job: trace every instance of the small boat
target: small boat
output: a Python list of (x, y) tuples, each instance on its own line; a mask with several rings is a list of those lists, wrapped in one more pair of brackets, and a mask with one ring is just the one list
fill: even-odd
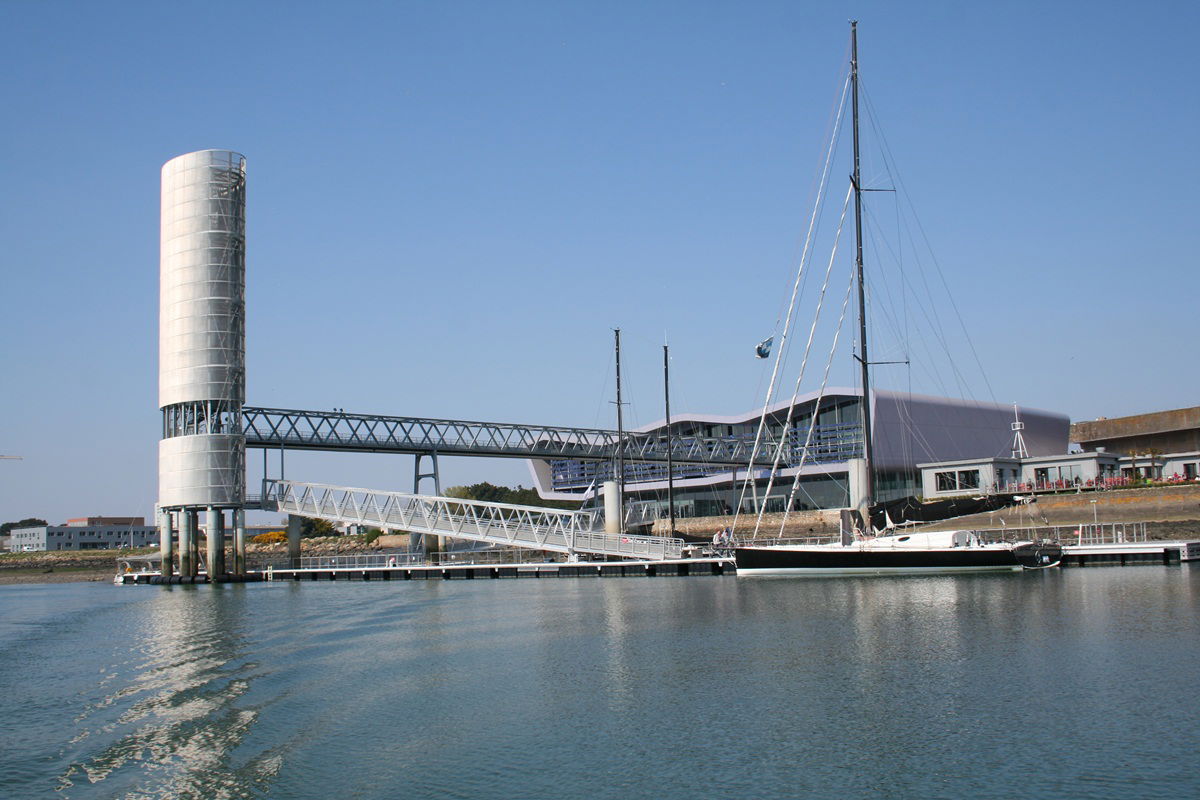
[(118, 570), (113, 580), (116, 585), (125, 585), (127, 576), (135, 580), (139, 576), (152, 576), (161, 575), (161, 556), (157, 553), (147, 555), (138, 555), (124, 556), (117, 559), (118, 565)]
[(1057, 567), (1062, 557), (1062, 547), (1056, 544), (1027, 541), (983, 543), (974, 531), (953, 530), (949, 531), (899, 533), (867, 538), (847, 544), (838, 543), (793, 545), (781, 544), (739, 546), (734, 550), (738, 576), (761, 576), (782, 575), (805, 576), (941, 574), (984, 572), (1008, 572)]
[(870, 512), (875, 511), (870, 390), (870, 362), (867, 349), (867, 325), (863, 270), (863, 253), (860, 168), (858, 102), (858, 59), (856, 22), (851, 22), (851, 45), (850, 80), (853, 114), (853, 172), (851, 179), (855, 209), (856, 247), (856, 275), (859, 305), (859, 350), (855, 357), (861, 366), (862, 394), (863, 457), (866, 489), (862, 506), (865, 525), (851, 533), (846, 523), (841, 541), (825, 544), (757, 544), (752, 540), (733, 549), (738, 576), (769, 575), (808, 576), (922, 574), (945, 574), (979, 572), (1009, 572), (1056, 567), (1062, 559), (1062, 548), (1057, 544), (1037, 542), (983, 542), (974, 531), (897, 532), (889, 525), (881, 536), (873, 534)]

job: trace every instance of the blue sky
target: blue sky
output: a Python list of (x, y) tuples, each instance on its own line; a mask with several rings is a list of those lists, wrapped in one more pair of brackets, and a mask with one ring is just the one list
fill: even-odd
[[(624, 329), (626, 375), (635, 423), (659, 418), (661, 342), (672, 342), (674, 409), (735, 414), (761, 404), (767, 369), (750, 351), (773, 327), (794, 272), (848, 41), (847, 18), (859, 18), (864, 88), (942, 272), (904, 257), (935, 288), (943, 278), (956, 306), (932, 296), (947, 342), (887, 339), (907, 324), (882, 325), (878, 353), (915, 359), (880, 376), (880, 385), (1022, 403), (1083, 419), (1194, 405), (1200, 389), (1195, 363), (1198, 64), (1193, 38), (1200, 15), (1193, 3), (900, 3), (512, 2), (179, 4), (0, 3), (4, 122), (0, 129), (0, 262), (6, 311), (0, 451), (25, 460), (0, 462), (0, 519), (151, 512), (156, 489), (158, 188), (160, 164), (181, 153), (209, 147), (237, 149), (249, 158), (248, 402), (256, 405), (611, 427), (611, 327)], [(313, 455), (288, 459), (291, 477), (401, 490), (411, 484), (411, 458)], [(445, 460), (444, 482), (530, 483), (523, 462)], [(870, 197), (879, 233), (900, 228), (894, 196)], [(870, 148), (863, 174), (881, 186), (893, 180)], [(845, 338), (834, 377), (853, 375)], [(953, 331), (962, 317), (979, 360)], [(838, 206), (848, 166), (833, 172)]]

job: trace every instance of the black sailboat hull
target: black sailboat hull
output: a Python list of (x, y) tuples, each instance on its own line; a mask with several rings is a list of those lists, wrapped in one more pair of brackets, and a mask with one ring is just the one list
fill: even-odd
[(735, 548), (735, 559), (739, 575), (845, 575), (936, 574), (1003, 571), (1017, 571), (1055, 566), (1061, 559), (1061, 547), (1038, 543), (1024, 543), (1010, 547), (907, 548), (881, 549), (851, 547), (800, 547), (772, 546)]

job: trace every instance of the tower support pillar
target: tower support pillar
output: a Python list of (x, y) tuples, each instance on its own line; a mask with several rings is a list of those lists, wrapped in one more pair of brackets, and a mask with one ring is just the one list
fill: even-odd
[(194, 554), (196, 536), (195, 519), (192, 512), (188, 509), (181, 509), (178, 513), (180, 527), (179, 532), (179, 545), (180, 575), (192, 578), (196, 573)]
[(161, 576), (167, 577), (173, 574), (173, 558), (174, 532), (172, 522), (173, 516), (170, 511), (160, 509), (157, 513), (157, 521), (160, 537), (160, 552)]
[(207, 510), (206, 529), (207, 555), (206, 566), (209, 581), (214, 583), (220, 572), (220, 552), (222, 545), (223, 532), (221, 528), (221, 510), (210, 506)]
[(301, 550), (300, 546), (301, 522), (302, 518), (298, 515), (288, 514), (287, 538), (288, 548), (287, 552), (291, 568), (298, 568)]
[(237, 509), (233, 512), (234, 520), (234, 574), (241, 576), (246, 575), (246, 532), (245, 509)]

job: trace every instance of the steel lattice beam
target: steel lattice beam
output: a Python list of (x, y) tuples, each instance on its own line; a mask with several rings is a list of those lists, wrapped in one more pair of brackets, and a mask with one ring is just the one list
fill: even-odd
[[(356, 452), (431, 453), (446, 455), (558, 459), (612, 460), (616, 452), (617, 431), (598, 429), (546, 426), (249, 407), (242, 408), (246, 446), (300, 450), (327, 450)], [(677, 436), (671, 439), (672, 458), (676, 463), (742, 466), (749, 465), (753, 442), (740, 437)], [(626, 433), (625, 456), (628, 461), (667, 461), (667, 437), (640, 433)], [(769, 465), (774, 454), (775, 442), (763, 442), (755, 463)]]

